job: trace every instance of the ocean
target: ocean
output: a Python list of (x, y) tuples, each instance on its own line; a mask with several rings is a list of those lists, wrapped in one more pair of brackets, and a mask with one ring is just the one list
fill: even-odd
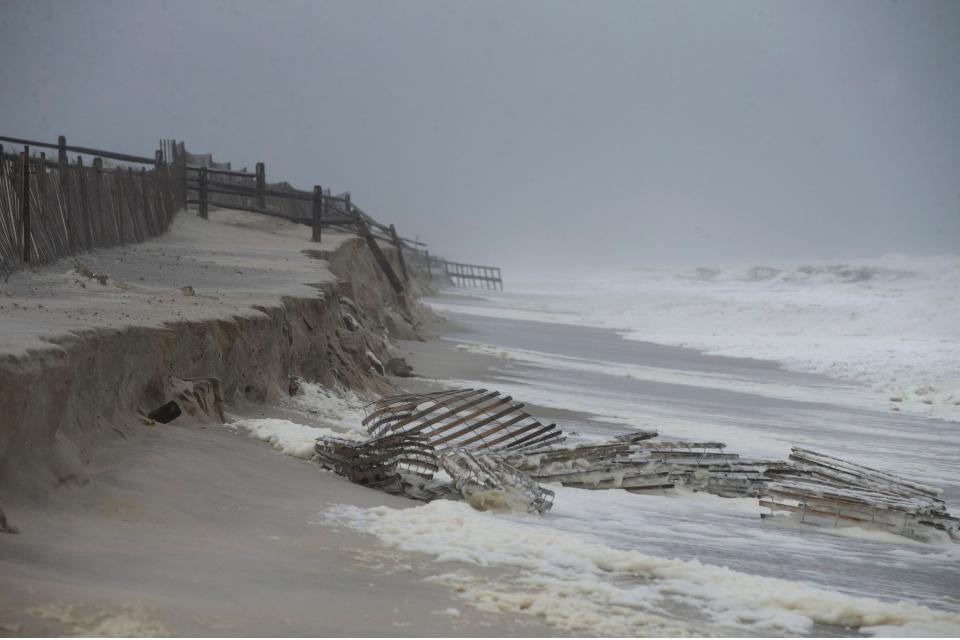
[[(452, 321), (442, 340), (465, 359), (478, 358), (487, 363), (470, 377), (437, 380), (437, 385), (496, 388), (534, 406), (577, 412), (561, 425), (576, 440), (600, 439), (638, 429), (657, 429), (664, 438), (725, 441), (729, 451), (752, 457), (784, 459), (795, 444), (942, 487), (949, 507), (960, 511), (960, 436), (956, 423), (960, 386), (959, 259), (893, 257), (878, 261), (738, 269), (628, 270), (533, 277), (508, 284), (505, 292), (452, 289), (426, 302)], [(437, 558), (437, 580), (480, 609), (528, 612), (565, 631), (606, 635), (957, 635), (960, 631), (960, 547), (946, 539), (922, 543), (883, 532), (850, 527), (830, 528), (763, 520), (757, 499), (723, 498), (680, 489), (640, 494), (552, 487), (557, 493), (553, 510), (543, 516), (479, 512), (462, 503), (439, 501), (408, 509), (338, 507), (325, 514), (328, 519), (375, 534), (386, 544)]]

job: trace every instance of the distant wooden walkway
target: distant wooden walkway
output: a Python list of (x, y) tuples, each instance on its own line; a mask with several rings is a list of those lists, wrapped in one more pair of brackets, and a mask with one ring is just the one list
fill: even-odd
[(466, 264), (439, 260), (434, 262), (442, 264), (447, 277), (457, 286), (473, 287), (499, 290), (503, 291), (503, 286), (500, 268), (496, 267)]

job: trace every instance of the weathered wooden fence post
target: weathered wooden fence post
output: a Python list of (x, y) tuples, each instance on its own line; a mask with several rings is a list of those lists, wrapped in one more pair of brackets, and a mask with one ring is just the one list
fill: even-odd
[(392, 239), (397, 251), (399, 263), (401, 267), (401, 271), (405, 281), (409, 281), (409, 277), (402, 250), (402, 246), (395, 228), (395, 225), (391, 224), (389, 228), (391, 233)]
[(39, 206), (38, 211), (40, 219), (45, 222), (48, 229), (48, 236), (53, 247), (52, 251), (56, 254), (59, 251), (53, 238), (56, 234), (49, 230), (50, 224), (48, 196), (47, 193), (47, 166), (46, 154), (40, 151), (39, 161), (36, 165), (36, 174), (37, 178)]
[(160, 214), (161, 218), (161, 225), (165, 228), (169, 222), (167, 200), (163, 187), (164, 182), (162, 179), (164, 156), (162, 149), (162, 140), (161, 143), (161, 148), (155, 151), (154, 162), (154, 181), (157, 205), (156, 207)]
[(345, 212), (348, 217), (350, 216), (352, 211), (351, 196), (349, 192), (345, 192)]
[(73, 219), (71, 201), (69, 189), (68, 161), (65, 136), (58, 136), (58, 169), (61, 195), (63, 206), (63, 215), (66, 221), (68, 237), (68, 243), (71, 251), (76, 251), (78, 246), (77, 229), (76, 221)]
[(264, 212), (266, 208), (265, 203), (265, 164), (262, 162), (257, 162), (255, 172), (256, 174), (257, 206), (260, 212)]
[(425, 253), (427, 269), (428, 281), (432, 281), (432, 277), (431, 258), (428, 249), (425, 249)]
[(95, 236), (90, 219), (90, 213), (87, 201), (84, 173), (84, 168), (82, 156), (78, 156), (76, 169), (79, 200), (77, 210), (79, 213), (81, 233), (85, 247), (89, 249), (94, 247)]
[(198, 214), (202, 219), (207, 219), (208, 215), (207, 206), (207, 167), (201, 167), (199, 174), (198, 197)]
[(106, 207), (104, 202), (103, 185), (103, 160), (99, 157), (95, 157), (92, 162), (94, 186), (93, 184), (94, 194), (92, 200), (97, 211), (97, 215), (101, 222), (100, 227), (102, 234), (101, 243), (105, 243), (107, 234), (105, 232), (107, 225), (103, 223), (106, 221)]
[(188, 174), (185, 153), (185, 145), (182, 141), (178, 143), (174, 139), (172, 148), (173, 158), (176, 170), (179, 174), (177, 182), (179, 189), (177, 206), (186, 210), (188, 205)]
[(364, 237), (376, 261), (389, 282), (397, 294), (402, 294), (404, 290), (403, 284), (396, 275), (382, 251), (378, 245), (366, 222), (358, 217), (356, 221), (357, 229), (361, 236)]
[[(127, 167), (126, 171), (122, 171), (123, 179), (126, 183), (126, 187), (124, 191), (127, 209), (135, 242), (141, 242), (145, 236), (142, 229), (141, 220), (137, 214), (138, 206), (136, 196), (136, 182), (133, 175), (133, 171), (132, 167)], [(118, 175), (121, 173), (118, 168)]]
[(313, 190), (312, 213), (312, 228), (311, 241), (316, 242), (321, 242), (321, 234), (323, 211), (323, 196), (321, 186), (315, 185)]
[(125, 243), (125, 227), (123, 223), (122, 204), (122, 192), (121, 175), (118, 169), (113, 175), (112, 186), (112, 192), (114, 204), (115, 223), (119, 242), (121, 245)]
[(171, 213), (169, 203), (169, 198), (165, 189), (166, 183), (166, 168), (164, 164), (164, 154), (162, 148), (155, 151), (154, 174), (154, 185), (156, 196), (157, 208), (161, 216), (161, 222), (164, 229), (169, 225)]
[(162, 227), (162, 222), (156, 217), (156, 207), (150, 206), (147, 184), (147, 173), (145, 167), (141, 167), (140, 176), (142, 195), (142, 204), (144, 211), (144, 215), (147, 225), (149, 235), (157, 235)]
[(24, 146), (22, 166), (21, 216), (22, 218), (22, 234), (23, 240), (22, 247), (23, 263), (31, 263), (31, 249), (30, 247), (32, 238), (30, 222), (29, 163), (29, 146)]

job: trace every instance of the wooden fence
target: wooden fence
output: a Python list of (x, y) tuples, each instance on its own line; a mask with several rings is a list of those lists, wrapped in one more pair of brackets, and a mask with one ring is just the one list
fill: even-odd
[(470, 286), (482, 288), (503, 290), (503, 286), (500, 268), (452, 262), (440, 259), (433, 259), (434, 263), (440, 265), (444, 270), (445, 275), (457, 286)]
[[(176, 211), (183, 208), (186, 194), (183, 185), (184, 164), (181, 145), (166, 140), (151, 158), (68, 145), (62, 135), (56, 144), (0, 136), (0, 203), (0, 273), (9, 273), (24, 264), (49, 262), (85, 250), (141, 241), (164, 232)], [(56, 158), (47, 158), (45, 150), (31, 156), (36, 149), (57, 149)], [(92, 157), (88, 164), (84, 164), (83, 156)]]
[[(0, 136), (0, 274), (9, 273), (24, 264), (43, 263), (90, 249), (146, 240), (167, 230), (175, 212), (195, 204), (198, 215), (206, 219), (210, 206), (232, 208), (281, 217), (311, 226), (311, 240), (320, 242), (324, 226), (356, 231), (364, 238), (395, 291), (402, 293), (409, 278), (407, 257), (413, 257), (431, 278), (439, 265), (448, 280), (458, 286), (503, 287), (499, 268), (451, 262), (430, 255), (426, 244), (399, 235), (393, 225), (382, 224), (353, 203), (349, 192), (336, 195), (316, 184), (311, 191), (297, 190), (287, 182), (267, 183), (264, 163), (258, 163), (254, 171), (234, 170), (229, 163), (216, 163), (210, 154), (191, 154), (180, 141), (164, 140), (151, 158), (66, 144), (62, 135), (56, 144)], [(379, 242), (391, 243), (397, 250), (400, 273), (395, 272), (381, 250)], [(31, 156), (31, 149), (57, 149), (57, 159), (47, 159), (45, 151)], [(83, 155), (92, 158), (85, 165)]]

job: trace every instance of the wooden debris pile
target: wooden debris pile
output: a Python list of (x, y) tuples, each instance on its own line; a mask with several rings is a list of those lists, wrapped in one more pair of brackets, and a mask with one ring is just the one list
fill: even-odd
[(458, 449), (446, 452), (439, 457), (443, 468), (450, 476), (456, 489), (469, 504), (480, 510), (519, 510), (531, 512), (543, 513), (552, 508), (554, 493), (542, 487), (531, 477), (508, 464), (504, 462), (503, 458), (494, 454), (475, 454), (465, 450)]
[(511, 396), (500, 396), (500, 392), (483, 389), (458, 389), (431, 393), (403, 395), (385, 398), (370, 405), (370, 413), (363, 419), (363, 425), (373, 437), (400, 433), (417, 434), (425, 438), (439, 452), (454, 448), (481, 451), (517, 451), (564, 441), (563, 431), (554, 424), (544, 425), (522, 410), (523, 404), (512, 400)]
[(639, 431), (599, 443), (572, 447), (552, 446), (531, 449), (509, 456), (507, 460), (539, 481), (586, 489), (604, 489), (619, 488), (633, 492), (672, 488), (681, 485), (727, 497), (757, 496), (768, 479), (763, 473), (774, 463), (743, 460), (736, 454), (722, 452), (725, 444), (714, 442), (691, 442), (654, 440), (658, 434), (654, 431)]
[(759, 497), (761, 505), (772, 510), (765, 517), (781, 514), (809, 523), (833, 526), (844, 524), (867, 525), (923, 540), (936, 530), (960, 540), (960, 520), (948, 514), (939, 490), (883, 472), (805, 449), (793, 448), (788, 461), (749, 460), (727, 451), (724, 443), (659, 440), (655, 431), (638, 431), (600, 442), (567, 446), (564, 433), (554, 424), (543, 424), (524, 411), (523, 404), (487, 389), (459, 389), (385, 398), (369, 405), (363, 423), (372, 439), (361, 441), (321, 437), (315, 446), (317, 461), (354, 482), (427, 502), (440, 497), (460, 497), (479, 509), (508, 509), (544, 513), (552, 507), (554, 494), (539, 483), (552, 483), (584, 489), (623, 489), (634, 493), (683, 486), (725, 497)]
[[(369, 405), (363, 424), (372, 439), (361, 443), (330, 438), (318, 440), (316, 447), (318, 461), (355, 482), (424, 501), (457, 494), (476, 503), (493, 504), (493, 492), (514, 507), (522, 502), (529, 511), (544, 512), (551, 507), (553, 494), (539, 486), (540, 482), (590, 489), (621, 488), (632, 492), (671, 488), (681, 484), (726, 496), (757, 496), (769, 463), (744, 461), (736, 454), (724, 453), (724, 443), (656, 441), (657, 431), (637, 431), (599, 443), (564, 447), (565, 435), (555, 424), (543, 424), (522, 410), (524, 405), (488, 389), (459, 389), (421, 394), (409, 394), (385, 398)], [(446, 484), (436, 476), (441, 468), (451, 477)]]
[(791, 450), (790, 464), (767, 472), (771, 479), (759, 503), (772, 511), (762, 517), (786, 516), (801, 522), (826, 526), (853, 525), (879, 529), (921, 540), (928, 540), (936, 536), (936, 531), (945, 532), (951, 539), (960, 540), (960, 519), (949, 514), (940, 495), (942, 490), (827, 455), (796, 447)]
[[(370, 405), (362, 424), (373, 438), (363, 442), (332, 438), (319, 438), (315, 446), (316, 458), (320, 463), (357, 483), (420, 500), (428, 500), (458, 494), (477, 508), (508, 508), (543, 513), (552, 506), (553, 493), (543, 488), (531, 477), (509, 464), (500, 453), (521, 451), (527, 448), (563, 441), (563, 432), (553, 424), (544, 425), (522, 410), (523, 404), (484, 389), (466, 389), (422, 394), (412, 394), (385, 398)], [(450, 478), (441, 478), (437, 473), (441, 468)]]
[(440, 467), (434, 449), (424, 437), (402, 433), (364, 441), (330, 437), (319, 438), (315, 444), (316, 459), (324, 466), (356, 483), (385, 491), (427, 501), (445, 495), (446, 491), (431, 487), (430, 482)]

